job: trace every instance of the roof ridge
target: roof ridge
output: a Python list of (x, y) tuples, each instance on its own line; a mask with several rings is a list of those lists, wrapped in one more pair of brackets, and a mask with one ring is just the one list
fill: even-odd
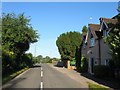
[(101, 18), (104, 19), (115, 20), (117, 19), (110, 18), (100, 17), (101, 20)]
[(99, 25), (101, 24), (97, 24), (90, 23), (90, 24), (87, 25)]

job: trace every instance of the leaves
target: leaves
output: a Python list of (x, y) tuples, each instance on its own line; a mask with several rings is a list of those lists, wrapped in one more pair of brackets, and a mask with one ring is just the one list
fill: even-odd
[(30, 23), (30, 19), (24, 16), (24, 12), (23, 14), (16, 15), (13, 13), (9, 13), (7, 14), (3, 13), (2, 20), (2, 71), (4, 75), (13, 71), (18, 70), (25, 67), (29, 66), (30, 68), (32, 65), (32, 54), (25, 54), (25, 53), (29, 48), (31, 43), (37, 42), (37, 41), (39, 37), (37, 33), (38, 32), (34, 30)]
[(113, 26), (112, 27), (111, 31), (108, 37), (107, 38), (107, 42), (109, 43), (112, 56), (116, 65), (116, 67), (120, 67), (120, 16), (119, 14), (117, 18), (118, 22)]
[(58, 47), (58, 49), (60, 53), (62, 59), (67, 60), (69, 59), (70, 61), (70, 59), (75, 57), (76, 47), (79, 47), (81, 43), (81, 34), (78, 32), (74, 32), (76, 31), (72, 32), (69, 32), (61, 34), (57, 39), (56, 44)]
[(37, 42), (38, 36), (38, 34), (36, 32), (29, 23), (30, 21), (30, 19), (25, 17), (23, 12), (23, 14), (16, 15), (13, 13), (7, 14), (3, 13), (2, 20), (2, 45), (5, 46), (7, 45), (7, 47), (9, 50), (14, 52), (15, 53), (22, 53), (28, 50), (29, 48), (30, 43), (32, 43)]
[(86, 26), (83, 26), (82, 32), (83, 34), (87, 34), (88, 29), (87, 28)]

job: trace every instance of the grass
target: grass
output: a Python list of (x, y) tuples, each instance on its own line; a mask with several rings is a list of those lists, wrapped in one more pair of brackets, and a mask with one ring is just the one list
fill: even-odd
[(88, 83), (89, 85), (89, 89), (92, 90), (111, 90), (109, 88), (96, 84), (92, 83)]
[(2, 84), (4, 84), (11, 80), (20, 74), (29, 69), (30, 68), (25, 68), (19, 71), (17, 71), (13, 73), (2, 78)]

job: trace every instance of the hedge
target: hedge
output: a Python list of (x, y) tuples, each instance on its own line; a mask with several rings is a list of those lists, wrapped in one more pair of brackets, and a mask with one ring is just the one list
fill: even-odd
[(100, 78), (104, 77), (108, 77), (110, 73), (110, 69), (109, 66), (101, 65), (96, 65), (95, 67), (94, 65), (93, 72), (96, 77), (100, 77)]

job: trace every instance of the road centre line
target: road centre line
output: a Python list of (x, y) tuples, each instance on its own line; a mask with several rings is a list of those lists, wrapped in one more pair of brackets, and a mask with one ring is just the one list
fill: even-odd
[(40, 89), (41, 87), (41, 90), (43, 90), (43, 83), (42, 81), (40, 87), (41, 85)]
[(43, 71), (41, 71), (41, 77), (43, 77)]

